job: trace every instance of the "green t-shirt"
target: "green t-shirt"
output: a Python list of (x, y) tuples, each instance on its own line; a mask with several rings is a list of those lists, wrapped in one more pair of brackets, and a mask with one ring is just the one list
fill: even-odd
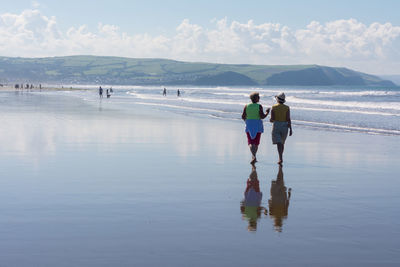
[(260, 111), (260, 105), (256, 103), (249, 103), (251, 104), (247, 104), (246, 109), (246, 119), (261, 119), (259, 109)]

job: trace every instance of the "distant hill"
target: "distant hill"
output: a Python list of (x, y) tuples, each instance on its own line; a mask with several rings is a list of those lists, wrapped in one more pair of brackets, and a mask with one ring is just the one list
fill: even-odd
[(197, 79), (193, 81), (197, 85), (222, 85), (220, 86), (226, 85), (230, 86), (241, 85), (257, 85), (257, 83), (247, 76), (239, 73), (231, 71), (226, 71), (228, 72), (224, 72), (213, 75), (206, 75)]
[(397, 85), (400, 86), (400, 75), (379, 75), (379, 77), (385, 80), (389, 80), (393, 82)]
[(76, 84), (108, 84), (167, 85), (225, 85), (229, 86), (242, 85), (301, 85), (308, 86), (317, 85), (321, 86), (332, 85), (394, 86), (393, 82), (374, 76), (344, 68), (338, 68), (315, 65), (258, 65), (236, 64), (193, 63), (162, 59), (150, 59), (92, 56), (69, 56), (65, 57), (31, 58), (22, 58), (0, 57), (0, 83), (53, 83)]

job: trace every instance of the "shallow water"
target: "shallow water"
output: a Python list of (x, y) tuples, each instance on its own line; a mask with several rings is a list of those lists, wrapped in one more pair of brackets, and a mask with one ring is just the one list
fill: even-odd
[[(198, 115), (231, 120), (240, 120), (243, 106), (249, 102), (249, 94), (253, 91), (260, 92), (261, 99), (260, 103), (266, 108), (276, 103), (274, 96), (283, 90), (286, 94), (287, 101), (292, 111), (292, 120), (295, 125), (326, 130), (361, 132), (390, 135), (400, 135), (400, 87), (374, 87), (319, 86), (305, 87), (182, 87), (168, 87), (166, 96), (162, 96), (162, 88), (137, 86), (116, 86), (109, 105), (117, 104), (119, 108), (123, 106), (129, 109), (133, 103), (144, 105), (163, 111), (171, 111), (175, 113), (186, 114), (192, 116)], [(67, 94), (76, 96), (88, 102), (97, 102), (97, 86), (84, 86), (74, 85), (73, 88), (85, 88), (89, 90), (78, 92), (67, 92)], [(179, 98), (176, 93), (178, 89), (183, 93)], [(57, 92), (54, 94), (61, 94), (66, 92)]]
[(88, 102), (75, 97), (48, 94), (0, 92), (2, 103), (0, 107), (1, 138), (0, 155), (0, 234), (0, 266), (188, 266), (335, 266), (398, 266), (400, 262), (400, 228), (398, 206), (400, 202), (398, 174), (399, 145), (398, 136), (387, 136), (323, 131), (294, 128), (294, 136), (288, 139), (282, 176), (287, 193), (291, 188), (290, 200), (281, 182), (271, 193), (271, 182), (277, 179), (279, 169), (276, 163), (276, 152), (270, 143), (268, 126), (262, 138), (258, 159), (257, 174), (263, 196), (260, 205), (268, 211), (261, 210), (254, 220), (254, 213), (244, 214), (241, 209), (247, 179), (252, 171), (248, 163), (250, 159), (242, 124), (238, 122), (199, 118), (159, 111), (138, 105), (133, 110), (104, 102)]

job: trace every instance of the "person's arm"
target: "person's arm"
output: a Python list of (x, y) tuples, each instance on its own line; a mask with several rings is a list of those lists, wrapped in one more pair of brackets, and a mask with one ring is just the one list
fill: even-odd
[(242, 117), (243, 120), (245, 121), (247, 117), (246, 110), (246, 105), (243, 110)]
[(289, 131), (289, 136), (292, 136), (292, 132), (293, 134), (292, 129), (291, 123), (290, 112), (290, 108), (288, 108), (288, 110), (286, 114), (286, 119), (288, 123)]
[(275, 121), (275, 114), (273, 108), (271, 111), (270, 121), (271, 123)]
[(270, 109), (268, 108), (266, 109), (266, 113), (264, 114), (262, 105), (259, 105), (259, 114), (261, 119), (263, 119), (267, 117), (269, 113)]

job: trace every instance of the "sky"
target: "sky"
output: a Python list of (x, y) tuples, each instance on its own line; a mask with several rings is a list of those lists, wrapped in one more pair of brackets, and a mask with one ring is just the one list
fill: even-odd
[(166, 0), (127, 1), (117, 0), (71, 0), (65, 1), (43, 0), (0, 0), (0, 56), (25, 57), (37, 57), (79, 55), (93, 55), (150, 58), (163, 58), (186, 61), (240, 64), (284, 65), (301, 64), (314, 64), (338, 67), (345, 67), (372, 74), (385, 75), (400, 74), (400, 0), (383, 0), (377, 1), (341, 0), (331, 1), (319, 0), (287, 1), (253, 0), (246, 1), (228, 0), (204, 0), (200, 1)]

